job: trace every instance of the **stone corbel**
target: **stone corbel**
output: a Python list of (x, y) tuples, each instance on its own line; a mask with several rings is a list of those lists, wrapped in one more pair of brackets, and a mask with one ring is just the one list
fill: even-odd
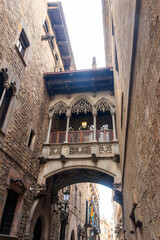
[(5, 83), (8, 79), (8, 69), (6, 68), (2, 68), (0, 72), (2, 73), (4, 78), (4, 81)]
[(17, 178), (11, 178), (10, 183), (8, 186), (8, 189), (11, 185), (17, 187), (22, 193), (26, 191), (27, 189), (24, 184), (22, 180), (23, 179)]
[(65, 211), (61, 211), (61, 217), (60, 215), (61, 222), (65, 220), (67, 225), (68, 223), (68, 213)]
[(98, 160), (96, 154), (94, 153), (92, 153), (91, 156), (93, 162), (96, 163), (97, 163)]
[(121, 205), (123, 204), (123, 200), (122, 187), (121, 183), (114, 183), (113, 185), (113, 189), (114, 193), (113, 200)]
[(34, 191), (36, 199), (37, 198), (39, 198), (41, 196), (45, 196), (47, 193), (47, 185), (45, 184), (37, 184), (35, 187)]
[(114, 161), (117, 163), (121, 162), (120, 161), (120, 155), (119, 154), (115, 154), (114, 157)]
[(66, 163), (67, 159), (64, 155), (63, 156), (61, 153), (60, 158), (63, 163)]

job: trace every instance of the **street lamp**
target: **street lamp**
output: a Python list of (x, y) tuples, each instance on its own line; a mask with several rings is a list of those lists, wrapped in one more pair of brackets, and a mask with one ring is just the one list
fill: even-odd
[(64, 195), (64, 201), (66, 204), (69, 200), (69, 196), (70, 194), (69, 190), (67, 190), (63, 193)]

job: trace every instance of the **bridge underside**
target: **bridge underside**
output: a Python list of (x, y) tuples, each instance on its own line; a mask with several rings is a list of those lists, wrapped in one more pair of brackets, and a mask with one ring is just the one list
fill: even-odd
[(59, 190), (69, 185), (76, 184), (74, 183), (90, 182), (102, 184), (106, 186), (111, 188), (113, 187), (114, 179), (113, 177), (102, 172), (96, 171), (97, 170), (83, 169), (73, 169), (71, 170), (67, 170), (59, 173), (52, 176), (49, 179), (47, 179), (52, 181), (53, 187), (55, 190)]

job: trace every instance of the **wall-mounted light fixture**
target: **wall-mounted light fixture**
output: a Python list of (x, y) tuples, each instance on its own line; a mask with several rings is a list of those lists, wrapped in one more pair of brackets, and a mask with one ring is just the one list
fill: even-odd
[(82, 122), (82, 128), (86, 128), (87, 126), (87, 122), (83, 121), (85, 122)]
[(54, 202), (54, 212), (57, 213), (58, 213), (58, 210), (62, 212), (65, 212), (67, 215), (69, 211), (69, 205), (68, 207), (70, 193), (69, 190), (65, 190), (67, 191), (63, 192), (64, 197), (64, 201), (63, 202), (59, 202), (59, 201)]

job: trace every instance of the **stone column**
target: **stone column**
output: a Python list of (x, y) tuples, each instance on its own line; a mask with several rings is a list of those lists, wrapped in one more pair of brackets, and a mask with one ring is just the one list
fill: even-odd
[(113, 141), (117, 141), (116, 132), (115, 119), (115, 112), (116, 114), (115, 109), (111, 109), (110, 112), (112, 116), (112, 120), (113, 130)]
[(49, 124), (47, 136), (46, 143), (49, 143), (50, 133), (51, 132), (52, 120), (53, 116), (51, 114), (49, 117)]
[(71, 114), (71, 112), (67, 112), (66, 115), (67, 119), (66, 130), (65, 143), (68, 143), (68, 135), (69, 129), (69, 125)]
[(96, 138), (96, 120), (97, 114), (97, 110), (93, 110), (92, 112), (94, 125), (94, 136), (93, 141), (96, 142), (97, 141)]

